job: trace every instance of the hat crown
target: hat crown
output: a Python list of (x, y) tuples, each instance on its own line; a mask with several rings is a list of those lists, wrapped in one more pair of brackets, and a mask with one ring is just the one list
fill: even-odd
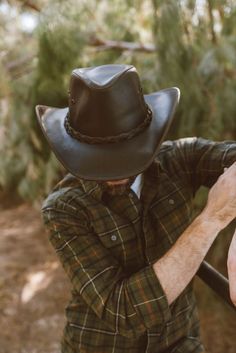
[(147, 109), (142, 92), (139, 78), (136, 69), (131, 65), (104, 65), (100, 66), (73, 70), (70, 83), (69, 116), (69, 122), (72, 128), (82, 134), (92, 137), (103, 137), (116, 136), (130, 131), (135, 128), (143, 122), (147, 113)]
[(106, 87), (113, 83), (114, 80), (118, 79), (119, 75), (120, 76), (128, 70), (131, 70), (136, 71), (134, 67), (131, 65), (121, 65), (111, 64), (109, 65), (100, 65), (102, 66), (83, 68), (75, 69), (72, 71), (72, 75), (76, 75), (85, 81), (87, 84), (101, 89)]

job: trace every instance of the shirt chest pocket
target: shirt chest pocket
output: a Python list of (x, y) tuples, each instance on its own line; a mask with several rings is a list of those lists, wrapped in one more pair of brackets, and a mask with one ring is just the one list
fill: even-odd
[(110, 250), (111, 254), (115, 256), (118, 261), (124, 265), (128, 263), (134, 252), (137, 252), (138, 244), (137, 237), (136, 233), (132, 227), (133, 226), (125, 226), (118, 229), (113, 229), (109, 231), (102, 233), (98, 233), (97, 235), (99, 239), (103, 246)]
[(103, 245), (107, 248), (113, 249), (118, 248), (126, 248), (135, 243), (137, 237), (134, 231), (131, 227), (124, 227), (124, 228), (108, 231), (104, 233), (98, 233), (98, 236)]
[(123, 241), (123, 239), (119, 231), (113, 231), (103, 234), (99, 234), (98, 236), (103, 245), (107, 248), (115, 248), (122, 245)]
[(159, 234), (163, 234), (168, 240), (170, 244), (173, 244), (176, 240), (182, 233), (190, 223), (192, 218), (192, 209), (193, 209), (191, 193), (178, 182), (171, 182), (163, 186), (161, 195), (152, 203), (151, 210), (152, 216), (157, 224), (156, 225), (157, 229), (159, 229)]

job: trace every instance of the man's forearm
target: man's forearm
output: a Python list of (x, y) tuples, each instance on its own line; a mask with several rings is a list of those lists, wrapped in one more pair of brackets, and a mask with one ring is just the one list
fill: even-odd
[(163, 257), (153, 264), (153, 268), (166, 294), (169, 305), (177, 298), (189, 283), (196, 273), (207, 252), (221, 229), (220, 225), (215, 222), (209, 221), (203, 212), (196, 218), (184, 232), (173, 246)]
[(228, 270), (229, 284), (230, 296), (233, 303), (236, 307), (236, 229), (229, 248), (227, 263)]

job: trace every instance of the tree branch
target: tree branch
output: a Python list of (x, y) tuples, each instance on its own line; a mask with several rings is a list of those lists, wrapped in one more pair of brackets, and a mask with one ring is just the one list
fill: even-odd
[(207, 0), (208, 6), (208, 11), (210, 22), (210, 26), (212, 37), (212, 41), (215, 45), (217, 41), (217, 40), (214, 28), (214, 22), (213, 11), (212, 0)]
[[(107, 40), (103, 40), (96, 37), (91, 37), (88, 41), (87, 45), (92, 46), (99, 48), (99, 50), (117, 50), (126, 51), (124, 50), (133, 51), (137, 51), (142, 52), (151, 53), (155, 52), (155, 46), (152, 44), (143, 44), (132, 42), (121, 41)], [(18, 58), (15, 60), (8, 62), (4, 65), (6, 70), (11, 73), (16, 74), (16, 71), (22, 68), (24, 73), (26, 67), (31, 64), (33, 59), (37, 57), (35, 54), (31, 54), (33, 55), (27, 55), (23, 57)], [(26, 73), (27, 71), (29, 69), (26, 69)], [(3, 54), (6, 55), (6, 53)]]
[(132, 42), (121, 41), (107, 40), (103, 40), (99, 38), (95, 37), (91, 37), (88, 43), (90, 46), (94, 46), (99, 48), (99, 50), (111, 50), (109, 49), (118, 50), (119, 50), (140, 51), (150, 53), (155, 52), (155, 46), (152, 44), (143, 44)]
[(21, 3), (23, 7), (27, 7), (37, 12), (40, 12), (41, 10), (42, 9), (33, 2), (34, 1), (28, 0), (23, 0), (19, 2)]
[(4, 65), (6, 70), (10, 72), (17, 70), (20, 67), (25, 66), (31, 63), (32, 61), (36, 56), (35, 54), (31, 54), (33, 55), (28, 55), (17, 59), (9, 62)]

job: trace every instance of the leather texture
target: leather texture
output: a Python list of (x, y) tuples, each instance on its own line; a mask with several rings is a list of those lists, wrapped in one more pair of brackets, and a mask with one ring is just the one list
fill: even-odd
[(126, 132), (136, 127), (144, 120), (146, 113), (146, 108), (142, 93), (138, 75), (132, 66), (124, 65), (108, 65), (100, 67), (82, 70), (73, 70), (70, 85), (70, 97), (69, 101), (70, 123), (73, 128), (88, 136), (99, 136), (103, 137), (111, 135), (117, 135), (123, 132)]
[[(62, 109), (39, 105), (36, 109), (38, 119), (45, 136), (58, 159), (68, 171), (77, 177), (89, 180), (118, 180), (139, 174), (151, 164), (170, 126), (179, 100), (180, 92), (178, 88), (173, 87), (149, 94), (143, 95), (138, 74), (135, 68), (130, 65), (103, 65), (97, 67), (77, 69), (72, 71), (70, 86), (69, 107)], [(130, 139), (113, 143), (89, 144), (72, 137), (67, 132), (64, 125), (66, 115), (69, 111), (69, 119), (72, 127), (83, 134), (94, 137), (106, 137), (112, 135), (117, 135), (132, 130), (144, 121), (147, 111), (147, 104), (152, 113), (151, 123), (141, 132)]]

